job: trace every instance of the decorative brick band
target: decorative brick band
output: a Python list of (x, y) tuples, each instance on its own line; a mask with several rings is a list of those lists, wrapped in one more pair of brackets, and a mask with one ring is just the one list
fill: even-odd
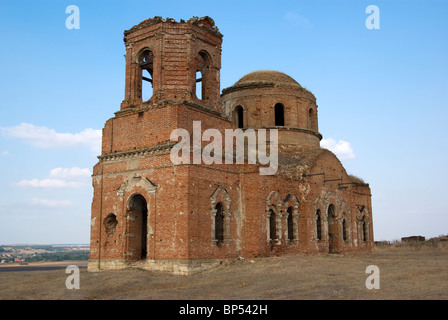
[(156, 145), (151, 147), (128, 151), (112, 153), (98, 156), (99, 161), (111, 161), (126, 158), (140, 157), (144, 157), (152, 155), (168, 153), (171, 149), (177, 142), (169, 142), (164, 144)]

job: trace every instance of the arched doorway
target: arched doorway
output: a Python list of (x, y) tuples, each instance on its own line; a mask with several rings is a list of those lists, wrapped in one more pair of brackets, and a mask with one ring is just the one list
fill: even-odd
[(140, 194), (136, 194), (131, 197), (129, 201), (128, 222), (128, 244), (128, 253), (127, 255), (130, 260), (135, 260), (146, 259), (147, 253), (148, 215), (147, 202), (145, 198)]

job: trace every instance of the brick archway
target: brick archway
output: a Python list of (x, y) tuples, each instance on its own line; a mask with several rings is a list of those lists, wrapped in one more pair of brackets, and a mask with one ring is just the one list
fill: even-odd
[(141, 194), (137, 193), (131, 196), (128, 201), (126, 220), (127, 218), (127, 230), (126, 234), (127, 238), (126, 243), (127, 250), (126, 254), (127, 260), (135, 261), (136, 260), (146, 259), (148, 251), (148, 211), (146, 199)]

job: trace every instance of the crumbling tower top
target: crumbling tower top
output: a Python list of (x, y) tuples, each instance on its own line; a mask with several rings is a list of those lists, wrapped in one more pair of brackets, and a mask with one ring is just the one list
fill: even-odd
[[(210, 109), (219, 110), (221, 53), (222, 36), (211, 17), (196, 17), (178, 22), (170, 18), (155, 17), (146, 20), (124, 32), (124, 41), (126, 48), (126, 67), (125, 98), (122, 103), (121, 110), (138, 107), (144, 103), (156, 103), (163, 100), (186, 101), (194, 103)], [(148, 87), (148, 92), (145, 97), (145, 87)]]

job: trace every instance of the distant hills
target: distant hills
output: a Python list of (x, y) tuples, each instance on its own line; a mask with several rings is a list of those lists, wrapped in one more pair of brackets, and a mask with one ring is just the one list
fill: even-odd
[(0, 264), (11, 263), (22, 263), (42, 261), (53, 261), (76, 260), (88, 260), (89, 256), (89, 244), (65, 244), (43, 245), (36, 244), (32, 245), (21, 244), (19, 245), (0, 245)]

